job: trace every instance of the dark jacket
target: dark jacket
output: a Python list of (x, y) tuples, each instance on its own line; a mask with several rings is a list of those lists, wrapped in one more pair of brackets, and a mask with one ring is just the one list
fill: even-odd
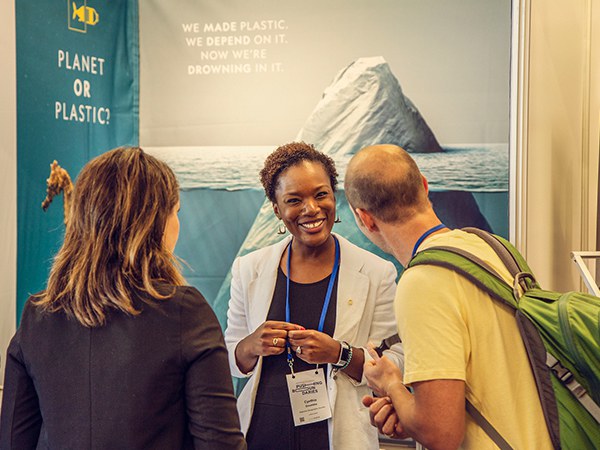
[(44, 313), (29, 299), (25, 306), (20, 326), (10, 344), (7, 358), (5, 384), (0, 421), (0, 449), (50, 448), (55, 449), (241, 449), (246, 447), (241, 432), (222, 333), (214, 313), (201, 294), (193, 287), (177, 287), (173, 298), (160, 301), (138, 298), (133, 302), (142, 312), (136, 317), (112, 311), (105, 326), (88, 329), (63, 313)]

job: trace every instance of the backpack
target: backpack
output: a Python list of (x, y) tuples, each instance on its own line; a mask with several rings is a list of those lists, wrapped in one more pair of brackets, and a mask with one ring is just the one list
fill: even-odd
[[(479, 258), (459, 248), (449, 247), (430, 247), (416, 254), (406, 268), (424, 264), (445, 267), (465, 277), (496, 300), (509, 306), (515, 310), (515, 316), (530, 362), (551, 440), (555, 449), (585, 449), (600, 448), (600, 298), (580, 292), (561, 293), (544, 290), (540, 287), (526, 261), (511, 243), (500, 237), (475, 228), (466, 228), (462, 231), (474, 233), (491, 246), (514, 278), (513, 286), (509, 285), (493, 268)], [(468, 401), (467, 410), (500, 448), (511, 448), (493, 427)]]

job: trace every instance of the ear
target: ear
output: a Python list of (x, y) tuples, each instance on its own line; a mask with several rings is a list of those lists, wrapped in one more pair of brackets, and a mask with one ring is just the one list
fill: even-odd
[(274, 213), (279, 220), (281, 220), (281, 216), (277, 204), (273, 202), (272, 205)]
[(372, 232), (374, 231), (378, 231), (379, 229), (377, 225), (376, 220), (369, 212), (363, 209), (359, 208), (355, 208), (355, 212), (357, 217), (359, 218), (363, 225), (366, 229)]
[(423, 175), (421, 175), (422, 179), (422, 181), (425, 191), (426, 194), (428, 194), (428, 182), (425, 176)]

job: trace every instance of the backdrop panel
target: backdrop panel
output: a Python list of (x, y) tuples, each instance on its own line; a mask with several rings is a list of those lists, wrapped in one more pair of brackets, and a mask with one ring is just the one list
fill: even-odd
[[(234, 257), (278, 240), (276, 221), (258, 183), (258, 172), (266, 155), (279, 145), (301, 138), (334, 157), (342, 177), (348, 160), (361, 146), (377, 143), (398, 143), (412, 152), (430, 182), (434, 207), (448, 226), (475, 225), (508, 235), (509, 76), (511, 1), (490, 0), (447, 1), (421, 0), (335, 0), (294, 3), (271, 0), (178, 0), (170, 2), (149, 0), (140, 4), (141, 104), (140, 140), (144, 148), (166, 160), (177, 171), (183, 191), (181, 215), (182, 233), (176, 250), (189, 264), (184, 275), (206, 295), (224, 324), (228, 295), (227, 273)], [(378, 251), (358, 232), (346, 203), (342, 188), (337, 197), (343, 222), (333, 229), (372, 251)]]
[(64, 231), (62, 199), (56, 198), (45, 214), (40, 206), (45, 197), (46, 179), (49, 175), (51, 162), (55, 160), (70, 173), (73, 179), (88, 160), (115, 146), (138, 143), (138, 17), (137, 0), (124, 0), (107, 2), (91, 0), (43, 0), (35, 1), (17, 0), (15, 4), (17, 57), (17, 131), (18, 223), (17, 288), (18, 318), (29, 294), (44, 288), (53, 255), (61, 244)]

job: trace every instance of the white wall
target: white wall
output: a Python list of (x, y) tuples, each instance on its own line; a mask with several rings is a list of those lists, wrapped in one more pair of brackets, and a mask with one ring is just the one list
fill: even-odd
[(513, 55), (517, 63), (516, 96), (518, 111), (515, 125), (518, 154), (515, 176), (517, 186), (515, 216), (517, 225), (513, 230), (514, 241), (523, 252), (544, 287), (560, 290), (583, 289), (579, 274), (570, 259), (571, 250), (594, 250), (596, 245), (597, 198), (600, 106), (600, 0), (521, 0), (517, 12), (520, 17), (519, 29), (515, 30), (521, 37), (518, 54)]
[(14, 1), (1, 1), (0, 6), (0, 184), (0, 353), (1, 357), (0, 374), (0, 386), (3, 382), (6, 350), (9, 341), (15, 330), (16, 316), (16, 183), (16, 67), (15, 46)]

